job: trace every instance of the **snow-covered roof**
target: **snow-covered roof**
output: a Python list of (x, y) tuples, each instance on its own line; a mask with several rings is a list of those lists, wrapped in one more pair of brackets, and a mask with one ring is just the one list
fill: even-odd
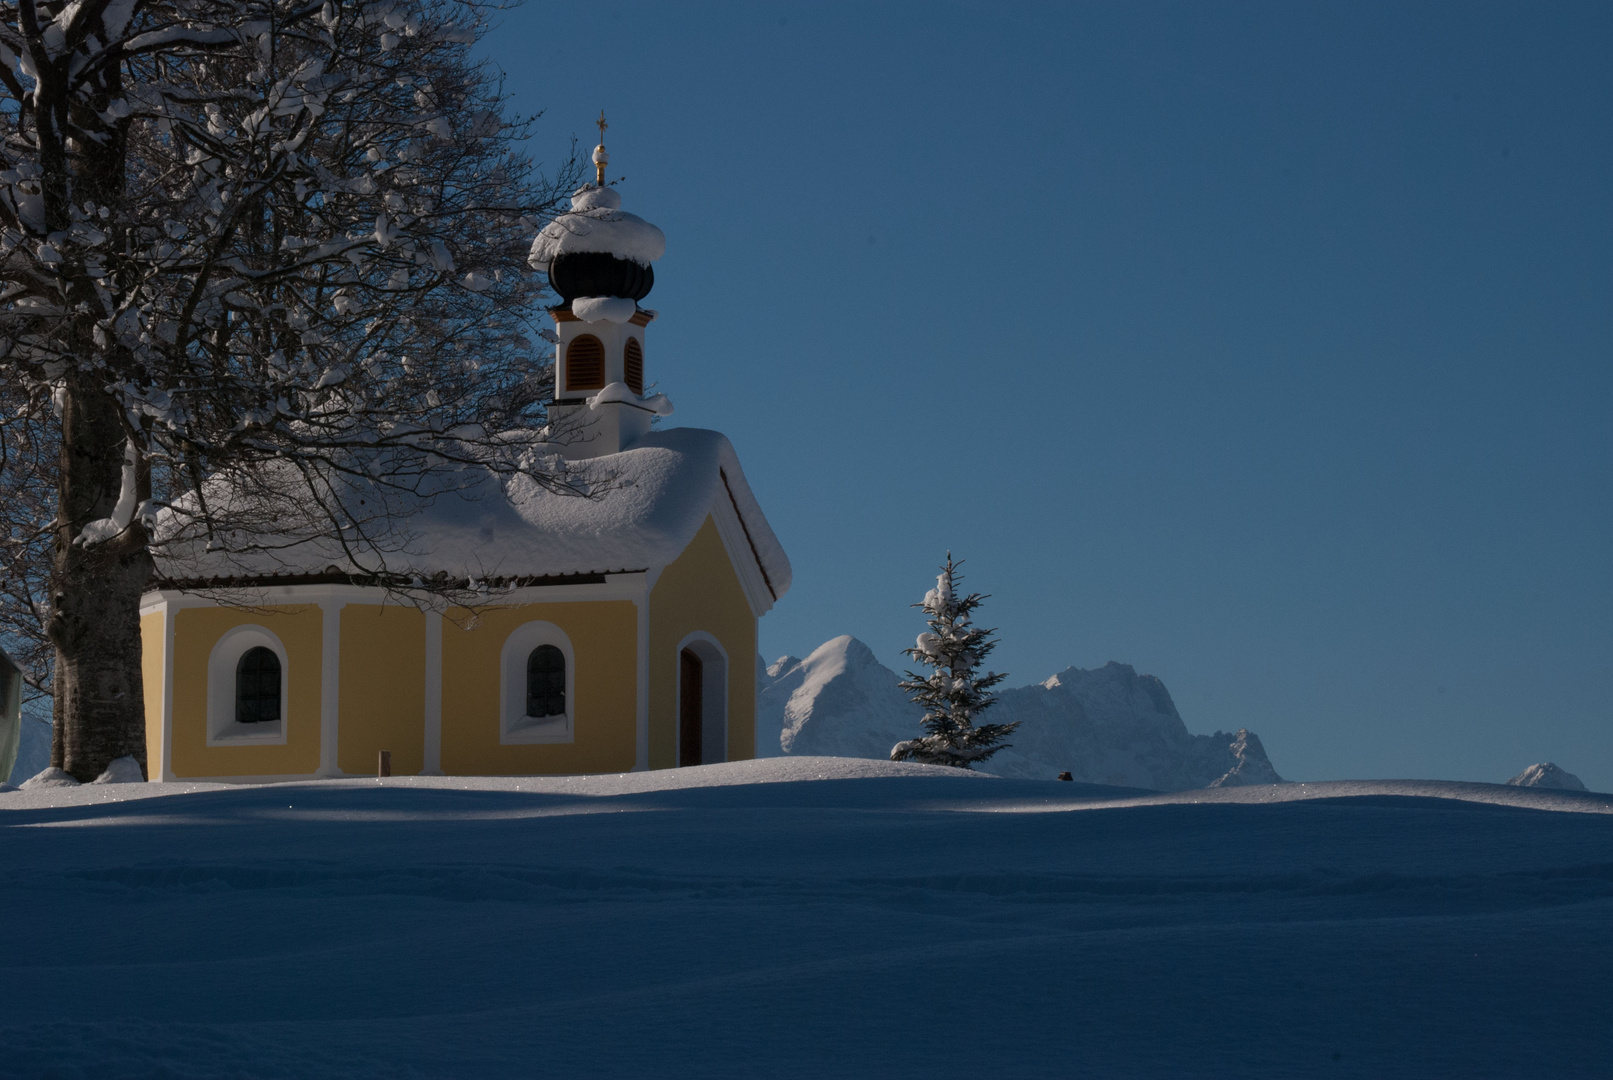
[(563, 253), (604, 253), (645, 266), (664, 255), (665, 237), (661, 230), (638, 216), (620, 209), (621, 197), (615, 189), (587, 184), (577, 190), (571, 201), (571, 210), (557, 217), (543, 228), (533, 243), (528, 262), (535, 269), (546, 274), (553, 259)]
[[(709, 515), (716, 515), (736, 561), (751, 560), (765, 592), (762, 611), (790, 587), (791, 566), (749, 487), (731, 444), (723, 434), (699, 428), (653, 430), (622, 452), (572, 461), (556, 455), (543, 463), (589, 495), (562, 494), (543, 487), (526, 475), (503, 475), (483, 465), (446, 468), (436, 496), (407, 500), (392, 518), (384, 569), (388, 575), (431, 577), (441, 573), (456, 581), (496, 582), (657, 569), (668, 565), (685, 549)], [(174, 512), (164, 511), (169, 538), (158, 554), (158, 573), (174, 581), (225, 582), (376, 571), (373, 558), (355, 557), (340, 541), (327, 535), (253, 536), (252, 550), (208, 550), (203, 539), (173, 536)], [(215, 504), (229, 492), (209, 491)]]

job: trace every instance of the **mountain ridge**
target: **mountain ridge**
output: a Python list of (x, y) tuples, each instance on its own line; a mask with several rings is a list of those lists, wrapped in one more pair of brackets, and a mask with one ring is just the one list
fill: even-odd
[[(983, 771), (1016, 778), (1050, 778), (1068, 770), (1077, 781), (1164, 790), (1282, 783), (1256, 735), (1244, 729), (1207, 735), (1189, 733), (1163, 680), (1113, 660), (1099, 669), (1066, 668), (1039, 683), (1002, 691), (988, 716), (994, 722), (1022, 722), (1007, 746), (984, 765)], [(900, 675), (880, 663), (868, 645), (848, 634), (827, 641), (804, 658), (785, 656), (766, 666), (758, 657), (758, 756), (814, 755), (886, 758), (895, 742), (918, 734), (921, 711), (898, 686)]]

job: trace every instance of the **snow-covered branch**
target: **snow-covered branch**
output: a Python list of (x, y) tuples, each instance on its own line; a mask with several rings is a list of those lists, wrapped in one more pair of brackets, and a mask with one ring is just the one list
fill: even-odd
[(221, 545), (259, 545), (258, 509), (204, 494), (208, 477), (274, 478), (281, 524), (326, 531), (353, 552), (352, 565), (382, 568), (410, 499), (432, 476), (470, 466), (567, 492), (578, 489), (542, 456), (509, 451), (501, 432), (541, 427), (551, 371), (539, 323), (545, 280), (525, 264), (528, 246), (575, 181), (575, 161), (545, 178), (522, 151), (531, 123), (510, 113), (495, 74), (470, 54), (493, 7), (452, 0), (0, 0), (0, 210), (0, 381), (28, 409), (0, 414), (0, 442), (12, 428), (54, 432), (67, 452), (40, 456), (28, 485), (54, 484), (55, 606), (44, 619), (58, 648), (95, 625), (93, 580), (117, 574), (132, 605), (151, 574), (155, 506)]

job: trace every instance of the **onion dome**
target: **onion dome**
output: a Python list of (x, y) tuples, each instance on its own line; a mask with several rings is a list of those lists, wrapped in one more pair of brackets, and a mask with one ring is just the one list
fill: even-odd
[(596, 183), (582, 185), (571, 198), (571, 209), (544, 227), (532, 245), (528, 265), (549, 275), (551, 287), (566, 302), (589, 297), (609, 297), (637, 301), (648, 295), (655, 281), (651, 263), (664, 253), (665, 239), (661, 229), (622, 209), (620, 193), (604, 185), (604, 171), (608, 160), (603, 143), (603, 118), (601, 144), (595, 149)]
[(647, 296), (654, 284), (653, 268), (606, 252), (563, 252), (553, 257), (548, 269), (551, 288), (566, 302), (585, 297), (614, 297), (638, 301)]

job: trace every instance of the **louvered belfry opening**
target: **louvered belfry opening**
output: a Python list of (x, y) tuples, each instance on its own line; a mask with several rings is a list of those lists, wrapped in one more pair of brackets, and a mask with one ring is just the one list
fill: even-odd
[(571, 340), (566, 348), (566, 392), (603, 389), (604, 384), (605, 362), (605, 349), (600, 339), (590, 334), (582, 334)]
[(624, 382), (636, 394), (642, 396), (644, 389), (644, 370), (643, 349), (638, 339), (629, 337), (626, 343), (624, 354)]

